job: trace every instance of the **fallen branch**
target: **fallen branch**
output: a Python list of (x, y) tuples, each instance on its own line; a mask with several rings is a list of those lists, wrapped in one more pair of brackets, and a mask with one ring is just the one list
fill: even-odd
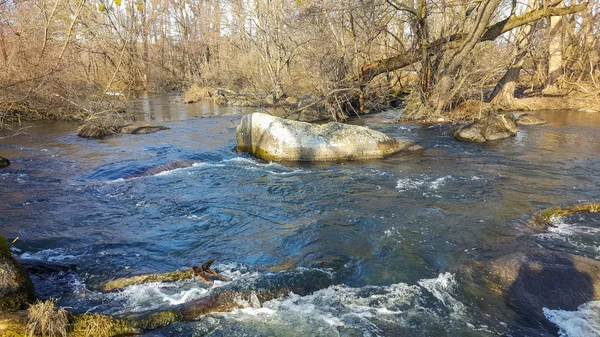
[(16, 237), (8, 246), (8, 248), (10, 248), (18, 241), (19, 237)]
[(172, 282), (180, 280), (193, 278), (195, 275), (207, 282), (213, 282), (206, 274), (207, 273), (223, 280), (229, 280), (224, 276), (220, 275), (210, 268), (215, 259), (210, 259), (199, 267), (195, 266), (188, 269), (169, 272), (158, 274), (149, 274), (133, 276), (111, 280), (103, 284), (90, 286), (93, 289), (108, 292), (124, 288), (128, 286), (137, 285), (148, 283), (161, 282)]

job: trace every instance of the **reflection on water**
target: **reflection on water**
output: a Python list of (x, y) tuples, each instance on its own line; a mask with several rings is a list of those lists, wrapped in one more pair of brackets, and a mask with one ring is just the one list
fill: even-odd
[[(127, 289), (119, 299), (87, 290), (85, 285), (113, 277), (186, 268), (215, 257), (217, 267), (241, 281), (259, 275), (281, 275), (303, 269), (331, 272), (337, 285), (306, 296), (292, 296), (228, 314), (211, 315), (197, 323), (184, 323), (151, 334), (156, 335), (208, 335), (212, 336), (293, 334), (330, 336), (341, 335), (421, 336), (486, 336), (521, 331), (499, 300), (482, 309), (457, 273), (470, 257), (470, 252), (490, 250), (521, 235), (531, 235), (540, 245), (597, 258), (598, 239), (585, 236), (593, 230), (566, 232), (559, 224), (542, 237), (521, 223), (529, 213), (553, 205), (599, 199), (600, 179), (600, 114), (572, 112), (540, 112), (549, 124), (522, 128), (516, 138), (485, 144), (454, 142), (451, 126), (396, 125), (363, 119), (362, 123), (401, 139), (413, 140), (428, 149), (422, 152), (374, 161), (311, 165), (267, 163), (235, 152), (235, 128), (243, 110), (173, 102), (175, 97), (150, 97), (134, 103), (140, 118), (167, 125), (172, 129), (148, 135), (117, 135), (101, 140), (87, 140), (75, 137), (76, 123), (35, 124), (25, 134), (0, 140), (0, 153), (14, 164), (0, 171), (0, 235), (21, 238), (15, 246), (23, 257), (76, 264), (77, 275), (36, 282), (41, 295), (60, 297), (62, 302), (80, 310), (114, 312), (127, 303), (142, 308), (204, 295), (206, 286), (183, 283), (167, 289), (147, 287)], [(190, 165), (153, 175), (138, 174), (181, 160)], [(586, 220), (586, 227), (598, 225)]]

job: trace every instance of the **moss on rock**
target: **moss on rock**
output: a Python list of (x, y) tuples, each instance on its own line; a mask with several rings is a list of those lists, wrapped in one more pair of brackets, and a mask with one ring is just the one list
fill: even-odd
[(69, 337), (89, 337), (87, 336), (102, 337), (125, 336), (141, 333), (140, 331), (125, 320), (117, 319), (111, 316), (103, 315), (94, 313), (90, 314), (84, 314), (72, 316), (71, 328), (68, 334)]
[(188, 269), (184, 270), (181, 270), (159, 274), (147, 274), (128, 277), (111, 280), (103, 284), (92, 286), (93, 289), (95, 289), (107, 292), (128, 287), (126, 286), (136, 285), (154, 282), (171, 282), (183, 279), (193, 278), (195, 274), (192, 269)]
[(536, 227), (544, 229), (549, 226), (552, 218), (554, 217), (576, 213), (581, 212), (600, 212), (600, 203), (584, 203), (582, 204), (563, 207), (559, 206), (555, 206), (548, 208), (542, 210), (537, 212), (530, 218), (529, 223)]
[(12, 255), (8, 243), (4, 237), (0, 236), (0, 310), (16, 310), (25, 309), (28, 303), (35, 301), (35, 294), (33, 285), (29, 276)]
[(5, 337), (29, 337), (29, 332), (26, 326), (27, 322), (27, 312), (24, 310), (20, 311), (12, 312), (0, 311), (0, 336)]

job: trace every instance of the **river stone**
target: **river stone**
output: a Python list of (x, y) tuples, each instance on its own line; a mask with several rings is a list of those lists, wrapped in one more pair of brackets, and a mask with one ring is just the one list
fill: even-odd
[(521, 114), (515, 121), (517, 125), (536, 125), (543, 124), (547, 123), (547, 121), (540, 117), (536, 115), (525, 113), (526, 114)]
[(380, 132), (363, 127), (334, 122), (323, 125), (317, 125), (274, 117), (263, 113), (253, 113), (243, 117), (240, 124), (237, 128), (237, 149), (241, 152), (249, 152), (264, 160), (283, 161), (321, 161), (356, 160), (380, 158), (404, 150), (414, 150), (421, 147), (412, 143), (396, 140)]
[[(577, 307), (587, 302), (600, 299), (600, 261), (566, 253), (543, 250), (535, 250), (530, 252), (514, 253), (496, 259), (487, 264), (486, 283), (491, 290), (502, 296), (505, 300), (519, 315), (529, 325), (545, 325), (549, 322), (544, 317), (542, 309), (547, 308), (553, 310), (577, 310)], [(555, 329), (551, 325), (547, 325), (550, 330)]]
[(10, 161), (6, 158), (0, 156), (0, 168), (4, 168), (9, 166), (10, 165)]
[(36, 298), (32, 282), (29, 276), (12, 255), (7, 241), (4, 237), (0, 236), (0, 310), (16, 310), (25, 309), (28, 303), (32, 303)]
[(133, 124), (124, 126), (119, 129), (120, 134), (121, 133), (130, 134), (144, 134), (153, 133), (161, 130), (165, 130), (169, 129), (168, 127), (152, 124), (142, 123), (140, 124)]
[(496, 115), (483, 118), (466, 125), (462, 127), (454, 133), (454, 137), (459, 140), (473, 142), (483, 142), (507, 138), (510, 137), (515, 136), (519, 129), (515, 123), (514, 115), (510, 114), (505, 114), (503, 115)]

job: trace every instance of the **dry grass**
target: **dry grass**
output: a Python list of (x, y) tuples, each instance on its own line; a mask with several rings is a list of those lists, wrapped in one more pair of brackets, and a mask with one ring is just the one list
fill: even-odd
[(101, 139), (111, 134), (118, 132), (126, 123), (122, 118), (114, 117), (103, 118), (103, 117), (89, 119), (84, 125), (79, 128), (78, 132), (78, 136), (85, 138)]
[(29, 336), (56, 337), (67, 337), (68, 317), (68, 313), (64, 308), (55, 306), (55, 301), (51, 299), (46, 301), (37, 303), (30, 306), (28, 313), (29, 317), (27, 326), (29, 330)]
[(184, 92), (184, 103), (193, 103), (205, 100), (211, 99), (214, 95), (215, 91), (213, 88), (205, 86), (200, 86), (194, 83), (191, 87)]

